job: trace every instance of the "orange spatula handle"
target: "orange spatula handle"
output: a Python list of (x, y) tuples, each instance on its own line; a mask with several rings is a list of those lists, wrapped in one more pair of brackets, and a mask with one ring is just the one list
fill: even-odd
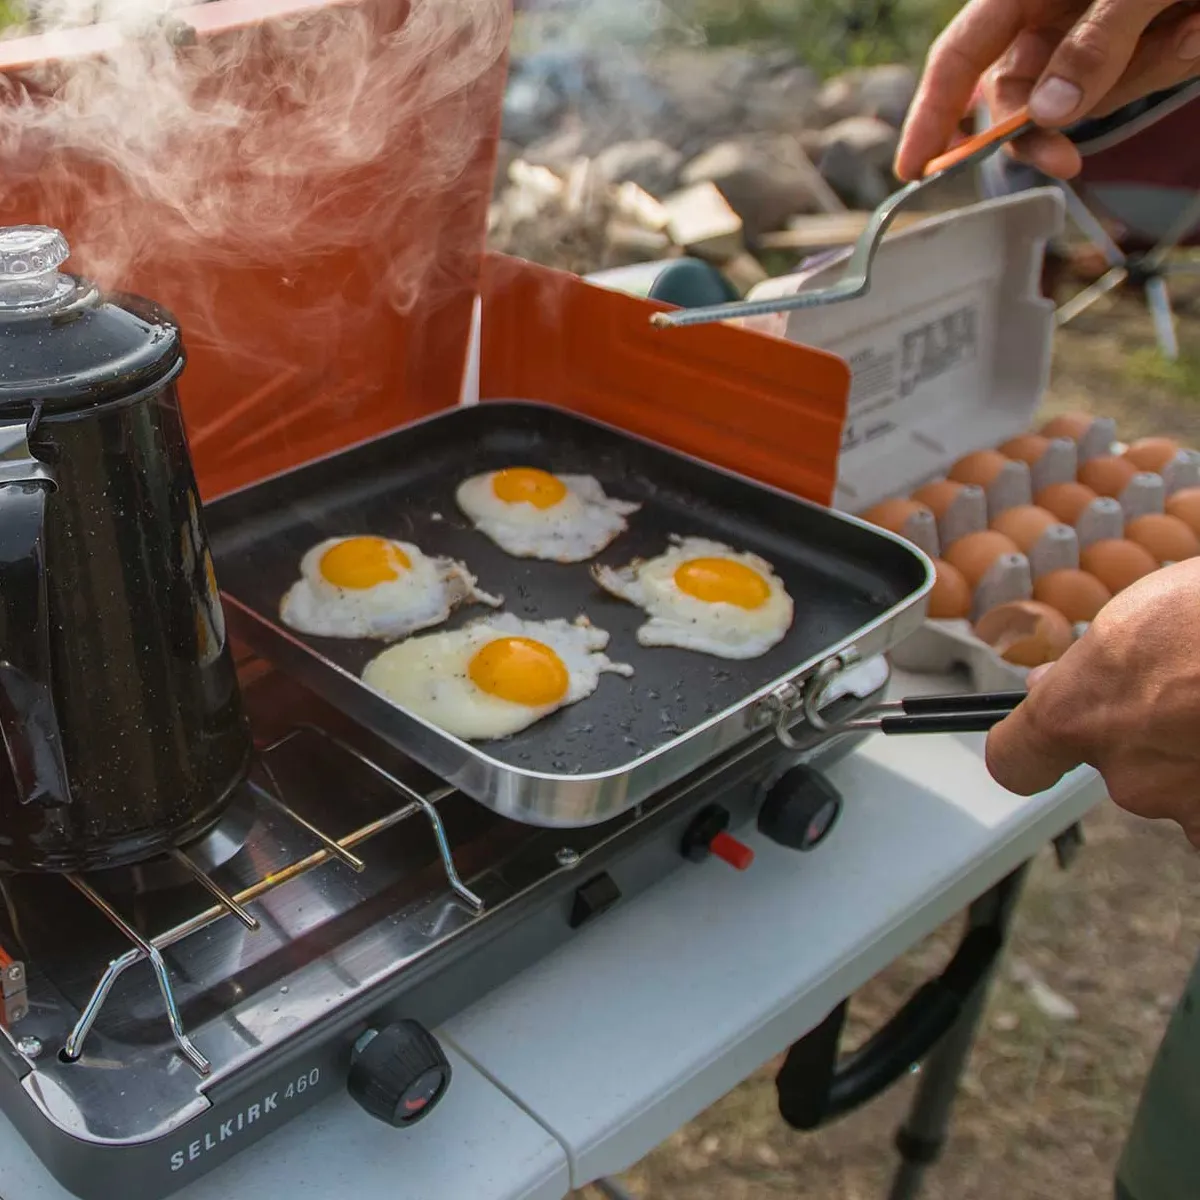
[(1010, 140), (1016, 132), (1032, 122), (1027, 108), (1023, 107), (1015, 113), (984, 131), (967, 139), (952, 149), (932, 159), (923, 169), (923, 177), (927, 178), (951, 167), (990, 145), (999, 141)]

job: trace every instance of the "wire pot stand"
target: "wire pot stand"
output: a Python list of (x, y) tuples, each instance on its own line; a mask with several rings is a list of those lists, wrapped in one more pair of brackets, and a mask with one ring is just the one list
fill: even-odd
[[(423, 813), (432, 828), (449, 887), (477, 916), (485, 910), (484, 902), (460, 879), (436, 804), (456, 790), (446, 785), (425, 797), (353, 747), (318, 726), (305, 723), (261, 751), (257, 762), (268, 786), (259, 793), (276, 810), (316, 839), (321, 848), (276, 870), (231, 895), (182, 850), (173, 851), (173, 860), (214, 897), (214, 904), (151, 938), (144, 937), (81, 876), (72, 873), (65, 878), (132, 944), (130, 949), (109, 963), (65, 1043), (61, 1056), (70, 1062), (80, 1059), (85, 1043), (118, 978), (137, 963), (148, 960), (155, 975), (174, 1041), (181, 1054), (202, 1077), (210, 1073), (211, 1065), (185, 1031), (162, 951), (225, 918), (232, 917), (254, 933), (261, 924), (245, 906), (327, 862), (337, 862), (355, 872), (362, 872), (367, 864), (353, 852), (357, 847), (416, 814)], [(404, 801), (403, 805), (335, 840), (287, 806), (269, 760), (271, 754), (302, 733), (316, 734), (367, 767)]]

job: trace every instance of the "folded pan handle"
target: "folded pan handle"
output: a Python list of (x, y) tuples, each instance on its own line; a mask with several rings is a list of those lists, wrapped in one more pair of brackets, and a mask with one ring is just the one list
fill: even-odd
[(813, 1130), (869, 1102), (902, 1078), (938, 1044), (958, 1019), (972, 991), (985, 978), (1001, 948), (1002, 939), (995, 930), (979, 929), (966, 933), (953, 959), (942, 975), (921, 986), (889, 1021), (854, 1052), (839, 1060), (838, 1049), (850, 1001), (842, 1001), (819, 1027), (791, 1048), (775, 1080), (781, 1117), (795, 1129)]
[[(0, 456), (0, 731), (21, 803), (60, 805), (70, 803), (70, 789), (52, 688), (44, 533), (45, 506), (55, 487), (50, 471), (30, 453), (25, 428), (20, 426), (21, 439)], [(0, 434), (15, 432), (11, 425)]]
[(923, 1061), (953, 1027), (989, 979), (1005, 943), (1007, 928), (1029, 864), (1024, 864), (972, 905), (966, 930), (952, 959), (939, 976), (920, 987), (897, 1013), (857, 1050), (839, 1059), (839, 1045), (850, 1001), (841, 1002), (818, 1027), (792, 1046), (776, 1078), (779, 1113), (793, 1129), (813, 1130), (871, 1101)]

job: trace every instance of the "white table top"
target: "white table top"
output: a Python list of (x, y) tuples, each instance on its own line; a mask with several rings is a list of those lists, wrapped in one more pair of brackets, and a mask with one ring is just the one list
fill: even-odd
[[(420, 1124), (408, 1131), (395, 1130), (368, 1117), (346, 1094), (326, 1101), (282, 1126), (279, 1130), (174, 1195), (180, 1200), (466, 1200), (560, 1200), (569, 1190), (567, 1159), (560, 1143), (446, 1046), (454, 1080), (444, 1099)], [(71, 1195), (50, 1177), (4, 1116), (0, 1114), (0, 1196), (5, 1200), (71, 1200)]]
[[(832, 1007), (1065, 829), (1103, 796), (1103, 786), (1090, 770), (1080, 770), (1047, 793), (1025, 801), (992, 783), (981, 761), (982, 735), (874, 738), (829, 772), (847, 801), (840, 821), (826, 841), (808, 855), (785, 850), (752, 833), (743, 835), (758, 855), (749, 871), (738, 873), (716, 860), (682, 866), (663, 883), (584, 928), (571, 943), (450, 1021), (436, 1034), (454, 1057), (455, 1083), (439, 1108), (411, 1132), (399, 1133), (372, 1121), (347, 1098), (326, 1102), (182, 1192), (179, 1200), (322, 1197), (353, 1193), (363, 1199), (559, 1200), (572, 1187), (626, 1168), (821, 1020)], [(67, 1200), (1, 1117), (0, 1194), (4, 1200)], [(893, 694), (953, 690), (947, 681), (896, 674)]]

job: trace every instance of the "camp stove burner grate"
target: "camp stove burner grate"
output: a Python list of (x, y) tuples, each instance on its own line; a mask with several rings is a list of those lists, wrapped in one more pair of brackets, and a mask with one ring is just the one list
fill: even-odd
[[(798, 750), (785, 750), (769, 728), (612, 821), (568, 831), (514, 823), (474, 801), (270, 668), (243, 690), (260, 749), (254, 770), (224, 822), (199, 842), (139, 867), (80, 875), (10, 875), (0, 880), (0, 1107), (64, 1186), (86, 1200), (132, 1194), (150, 1200), (169, 1195), (342, 1086), (372, 1115), (400, 1126), (420, 1117), (450, 1085), (449, 1066), (428, 1031), (568, 940), (579, 927), (661, 880), (686, 861), (697, 824), (720, 810), (720, 828), (734, 831), (756, 815), (770, 786), (798, 761), (838, 757), (859, 740), (797, 729)], [(838, 700), (829, 716), (856, 711), (878, 693)], [(397, 1076), (397, 1063), (418, 1074), (407, 1082)]]
[(132, 944), (132, 948), (110, 962), (67, 1039), (62, 1055), (65, 1060), (78, 1061), (86, 1039), (119, 977), (138, 962), (148, 960), (154, 972), (175, 1043), (183, 1055), (202, 1076), (210, 1073), (211, 1065), (186, 1034), (162, 952), (165, 948), (231, 915), (253, 933), (261, 928), (260, 922), (244, 906), (325, 863), (336, 862), (360, 874), (366, 865), (352, 850), (382, 832), (421, 812), (431, 825), (447, 880), (454, 892), (476, 912), (483, 912), (484, 902), (460, 880), (435, 802), (454, 791), (447, 787), (429, 797), (423, 796), (361, 753), (317, 726), (307, 726), (305, 731), (330, 741), (373, 771), (406, 802), (393, 811), (335, 840), (286, 804), (270, 762), (281, 743), (266, 748), (257, 764), (268, 785), (259, 792), (260, 797), (320, 843), (320, 848), (279, 868), (230, 895), (183, 850), (175, 850), (171, 857), (215, 899), (216, 903), (150, 938), (144, 937), (89, 883), (76, 874), (66, 875), (67, 881), (111, 922)]

